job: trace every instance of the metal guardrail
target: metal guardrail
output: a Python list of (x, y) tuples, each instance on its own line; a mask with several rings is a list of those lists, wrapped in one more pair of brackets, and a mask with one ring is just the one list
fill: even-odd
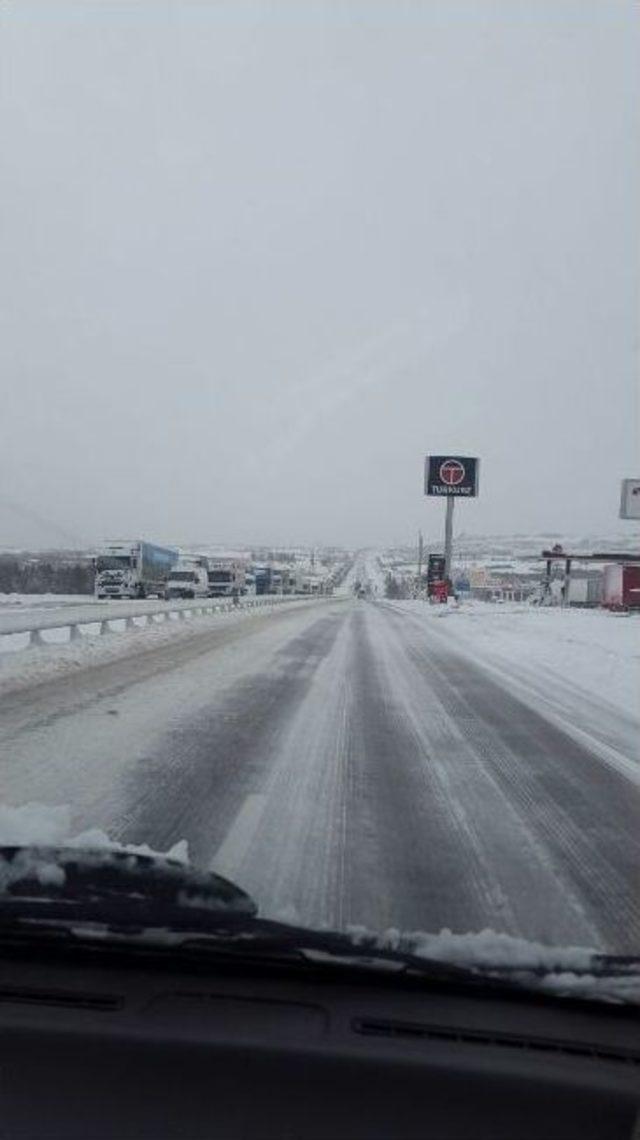
[(115, 632), (111, 628), (111, 623), (125, 621), (125, 629), (145, 628), (135, 625), (134, 618), (146, 617), (145, 627), (158, 623), (154, 620), (160, 616), (167, 622), (176, 614), (181, 621), (191, 617), (223, 612), (243, 612), (294, 601), (326, 600), (326, 596), (310, 595), (270, 595), (262, 597), (243, 600), (234, 605), (232, 601), (199, 599), (166, 603), (149, 609), (149, 604), (131, 607), (104, 616), (100, 614), (100, 604), (96, 604), (96, 613), (60, 615), (49, 617), (38, 615), (12, 625), (8, 628), (0, 628), (0, 638), (29, 633), (28, 647), (50, 645), (42, 636), (43, 631), (69, 628), (69, 642), (83, 638), (80, 630), (82, 626), (98, 625), (100, 634)]

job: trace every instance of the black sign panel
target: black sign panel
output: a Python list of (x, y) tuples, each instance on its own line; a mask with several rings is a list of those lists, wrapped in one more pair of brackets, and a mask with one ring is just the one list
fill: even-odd
[(445, 456), (428, 456), (425, 461), (425, 483), (424, 494), (431, 496), (446, 496), (475, 497), (478, 492), (479, 459), (475, 457)]
[(444, 555), (430, 554), (428, 557), (427, 582), (430, 584), (435, 581), (444, 580), (445, 574), (445, 559)]

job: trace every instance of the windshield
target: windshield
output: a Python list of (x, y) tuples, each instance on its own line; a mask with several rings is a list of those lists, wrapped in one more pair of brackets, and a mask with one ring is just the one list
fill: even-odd
[(131, 568), (131, 559), (126, 555), (120, 556), (110, 555), (108, 556), (99, 556), (96, 561), (96, 569), (98, 573), (109, 571), (120, 571)]
[(515, 957), (521, 944), (640, 956), (640, 466), (638, 460), (638, 188), (640, 172), (639, 22), (631, 4), (432, 0), (137, 4), (86, 3), (0, 4), (4, 62), (0, 96), (3, 316), (0, 365), (11, 391), (0, 416), (2, 469), (0, 575), (0, 843), (112, 842), (181, 856), (236, 883), (264, 917), (324, 930), (408, 934), (455, 956), (467, 935)]

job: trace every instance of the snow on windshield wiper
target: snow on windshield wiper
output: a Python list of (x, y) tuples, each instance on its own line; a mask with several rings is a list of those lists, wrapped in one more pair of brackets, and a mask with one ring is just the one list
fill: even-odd
[[(0, 930), (48, 934), (63, 931), (80, 937), (101, 931), (120, 940), (145, 938), (146, 943), (194, 952), (212, 952), (216, 949), (235, 956), (286, 957), (309, 962), (359, 965), (364, 967), (406, 970), (409, 964), (405, 956), (389, 949), (363, 949), (345, 934), (310, 930), (258, 917), (256, 904), (240, 888), (214, 874), (200, 872), (170, 859), (103, 849), (0, 847)], [(435, 962), (435, 976), (464, 978), (466, 969)], [(420, 962), (419, 971), (426, 974), (429, 964)]]
[(310, 964), (348, 965), (371, 969), (413, 972), (439, 979), (468, 979), (472, 976), (466, 967), (416, 959), (390, 948), (360, 945), (346, 933), (319, 931), (258, 917), (256, 904), (240, 888), (215, 874), (199, 872), (174, 860), (106, 849), (0, 847), (0, 932), (93, 937), (99, 932), (111, 940), (129, 940), (196, 954), (220, 952), (237, 957), (292, 959)]
[(543, 977), (551, 974), (570, 973), (578, 975), (637, 973), (640, 969), (640, 957), (634, 956), (606, 955), (588, 947), (548, 945), (488, 929), (478, 932), (459, 934), (447, 929), (436, 932), (403, 932), (393, 929), (381, 933), (354, 926), (347, 931), (357, 945), (374, 949), (386, 948), (401, 951), (413, 957), (435, 959), (505, 975), (524, 973)]
[(257, 906), (242, 889), (215, 874), (200, 872), (175, 860), (106, 849), (0, 847), (0, 933), (64, 933), (81, 939), (99, 931), (109, 939), (135, 941), (196, 955), (221, 953), (239, 959), (291, 961), (383, 971), (437, 981), (543, 990), (558, 995), (640, 1002), (640, 958), (609, 957), (584, 948), (549, 947), (489, 931), (461, 936), (445, 930), (437, 934), (388, 932), (381, 934), (354, 927), (344, 932), (316, 930), (258, 917)]
[(160, 926), (175, 929), (207, 929), (214, 915), (224, 918), (225, 922), (253, 917), (257, 912), (255, 904), (239, 887), (216, 875), (200, 872), (175, 860), (107, 849), (24, 847), (0, 847), (0, 926), (20, 920), (24, 922), (94, 922), (116, 927), (141, 929)]
[(547, 945), (487, 929), (476, 933), (457, 934), (447, 929), (437, 933), (388, 931), (382, 934), (355, 927), (350, 932), (355, 942), (364, 947), (392, 947), (412, 961), (446, 962), (450, 967), (457, 965), (470, 971), (479, 979), (495, 983), (509, 983), (521, 989), (532, 990), (555, 996), (640, 1004), (640, 956), (607, 955), (588, 948)]

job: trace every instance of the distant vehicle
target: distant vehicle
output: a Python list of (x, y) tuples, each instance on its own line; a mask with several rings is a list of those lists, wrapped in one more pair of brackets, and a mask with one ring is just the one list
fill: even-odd
[(604, 606), (614, 610), (625, 610), (640, 608), (640, 566), (636, 565), (614, 564), (609, 564), (604, 567), (603, 590), (603, 602)]
[(299, 592), (303, 594), (318, 595), (325, 593), (326, 581), (321, 575), (310, 573), (302, 576), (299, 583)]
[(292, 594), (300, 592), (299, 581), (299, 573), (295, 566), (288, 565), (284, 565), (279, 568), (280, 576), (281, 592), (284, 594)]
[(207, 569), (202, 559), (192, 558), (180, 558), (174, 569), (172, 569), (166, 588), (166, 595), (167, 599), (176, 598), (188, 599), (208, 596), (209, 588)]
[(603, 576), (599, 575), (590, 577), (579, 578), (572, 576), (569, 581), (568, 598), (568, 604), (576, 606), (596, 606), (602, 604), (603, 592)]
[(96, 555), (95, 595), (100, 599), (112, 598), (127, 599), (144, 598), (149, 595), (164, 597), (169, 576), (179, 557), (179, 551), (161, 547), (141, 540), (131, 541), (124, 540), (106, 543)]
[(284, 592), (283, 571), (278, 567), (271, 567), (271, 588), (269, 592), (272, 594), (281, 594)]
[(254, 568), (256, 591), (257, 595), (270, 594), (280, 594), (283, 592), (282, 571), (267, 563), (255, 563)]
[(239, 559), (230, 559), (222, 558), (216, 559), (208, 558), (207, 563), (208, 595), (212, 597), (224, 597), (244, 594), (246, 589), (246, 563)]

